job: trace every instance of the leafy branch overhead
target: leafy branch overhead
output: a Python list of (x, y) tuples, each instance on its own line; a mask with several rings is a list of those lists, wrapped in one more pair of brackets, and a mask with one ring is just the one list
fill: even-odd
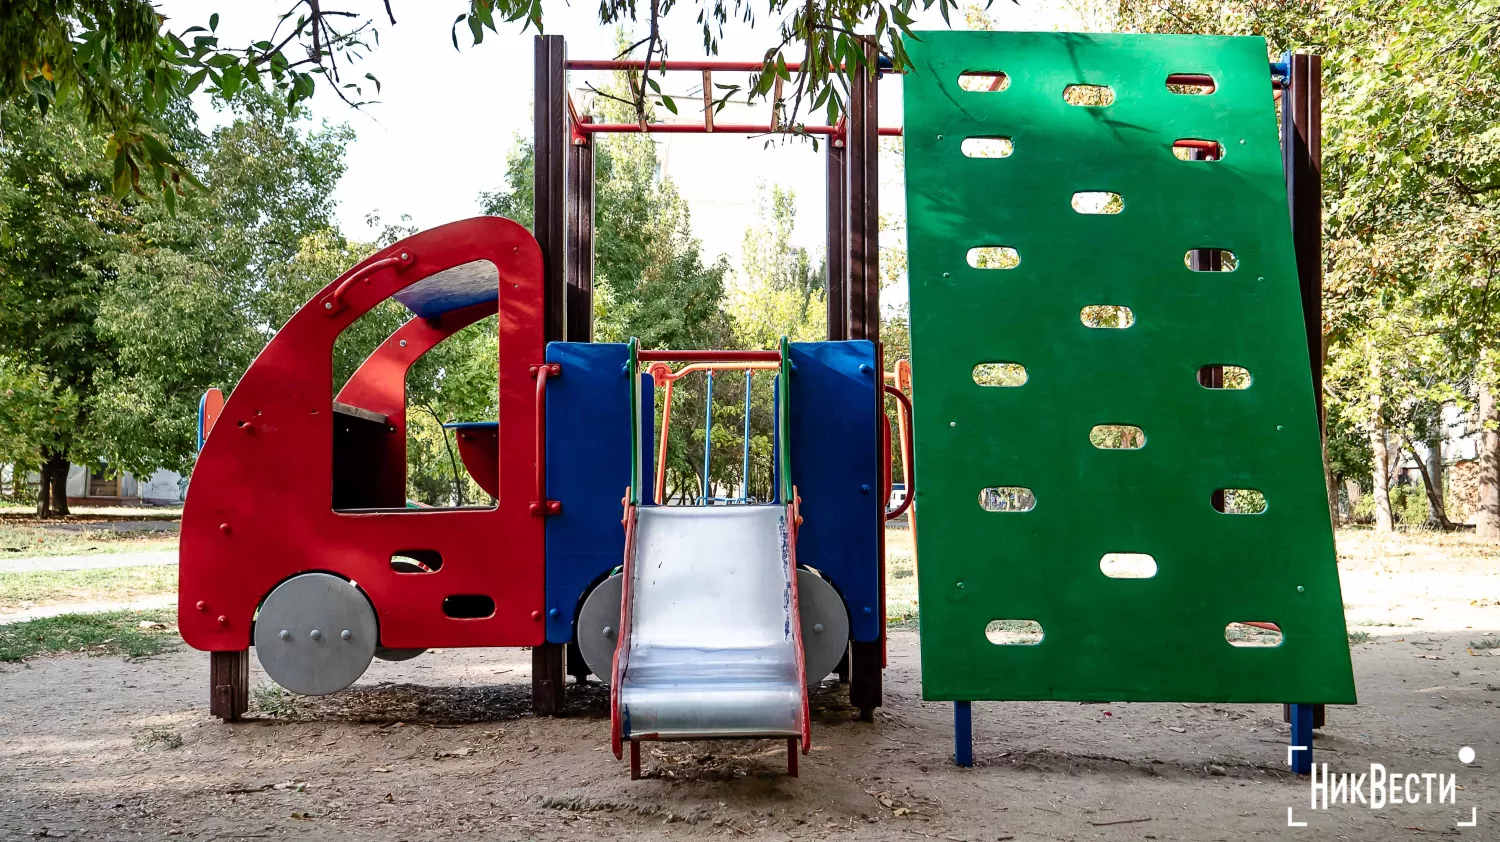
[[(294, 108), (324, 85), (352, 108), (365, 106), (368, 86), (378, 96), (381, 82), (356, 66), (379, 46), (379, 26), (397, 24), (390, 0), (359, 11), (329, 7), (324, 0), (292, 0), (265, 37), (246, 44), (227, 44), (218, 33), (220, 13), (211, 13), (205, 23), (180, 27), (157, 11), (149, 0), (12, 0), (0, 6), (0, 100), (24, 101), (44, 114), (60, 101), (78, 101), (94, 127), (108, 130), (114, 194), (159, 192), (170, 207), (187, 184), (198, 186), (193, 163), (171, 147), (161, 126), (164, 117), (199, 89), (228, 102), (249, 85), (270, 91)], [(725, 27), (732, 19), (753, 25), (770, 22), (775, 40), (763, 53), (764, 70), (752, 76), (744, 92), (752, 100), (776, 96), (777, 124), (794, 133), (805, 115), (822, 109), (831, 123), (840, 115), (852, 72), (874, 73), (860, 34), (867, 34), (878, 54), (900, 72), (909, 65), (900, 38), (909, 33), (915, 11), (937, 7), (946, 22), (957, 0), (762, 0), (698, 0), (694, 5), (703, 41), (688, 48), (688, 54), (717, 55)], [(472, 47), (503, 25), (520, 32), (544, 29), (542, 0), (470, 0), (452, 23), (452, 45), (459, 50), (461, 32)], [(634, 0), (601, 0), (598, 10), (601, 25), (645, 25), (645, 34), (621, 53), (657, 68), (671, 53), (660, 23), (679, 7), (671, 0), (652, 0), (643, 8)], [(648, 88), (675, 114), (676, 105), (650, 73), (632, 91), (637, 116), (645, 113)], [(741, 88), (730, 85), (715, 103), (717, 109)]]

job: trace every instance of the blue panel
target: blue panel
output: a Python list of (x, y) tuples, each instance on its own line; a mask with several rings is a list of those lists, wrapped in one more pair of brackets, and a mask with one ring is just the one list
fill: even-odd
[(654, 423), (655, 415), (654, 381), (649, 374), (641, 374), (641, 453), (642, 493), (639, 497), (641, 505), (654, 505), (655, 470), (656, 464), (654, 445), (656, 440)]
[[(477, 422), (454, 422), (446, 423), (442, 425), (444, 429), (457, 430), (472, 430), (491, 431), (498, 430), (498, 422), (494, 421), (479, 421)], [(549, 378), (548, 393), (550, 398), (552, 387), (552, 382)]]
[(853, 640), (866, 642), (878, 640), (884, 608), (880, 599), (879, 548), (883, 516), (879, 390), (882, 384), (873, 342), (857, 341), (791, 344), (792, 373), (788, 406), (792, 482), (802, 499), (803, 524), (798, 531), (797, 560), (824, 573), (842, 593), (849, 608)]
[(631, 416), (627, 345), (596, 343), (549, 343), (546, 362), (561, 364), (561, 374), (547, 381), (547, 480), (549, 497), (561, 503), (561, 513), (546, 519), (546, 597), (548, 642), (570, 642), (579, 601), (587, 587), (623, 562), (624, 540), (622, 499), (630, 480)]
[(498, 294), (498, 270), (487, 259), (468, 263), (436, 273), (396, 293), (393, 297), (419, 317), (428, 318), (450, 311), (482, 302), (495, 300)]

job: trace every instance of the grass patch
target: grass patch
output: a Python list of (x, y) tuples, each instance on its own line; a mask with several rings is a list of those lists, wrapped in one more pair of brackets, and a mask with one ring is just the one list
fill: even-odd
[(101, 656), (123, 655), (131, 658), (149, 657), (175, 649), (181, 641), (176, 626), (175, 609), (142, 610), (63, 615), (0, 626), (0, 662), (13, 662), (41, 656), (74, 653)]
[(159, 726), (153, 726), (141, 730), (135, 734), (134, 741), (137, 747), (143, 751), (159, 744), (166, 749), (175, 749), (181, 747), (183, 740), (181, 734), (165, 727)]
[(1469, 642), (1469, 648), (1475, 650), (1490, 650), (1500, 648), (1500, 637), (1488, 637), (1475, 641)]
[(297, 713), (297, 697), (273, 682), (268, 682), (254, 689), (251, 694), (251, 705), (254, 710), (274, 718), (293, 718)]
[(142, 565), (129, 567), (57, 571), (0, 572), (0, 613), (21, 610), (29, 605), (44, 605), (75, 602), (127, 602), (140, 597), (176, 593), (179, 572), (175, 565)]
[(80, 531), (57, 529), (68, 521), (42, 523), (33, 519), (6, 518), (0, 521), (0, 557), (42, 557), (118, 553), (150, 552), (176, 550), (179, 539), (175, 531), (116, 531), (101, 523), (85, 523)]
[(898, 628), (915, 628), (919, 618), (916, 567), (913, 559), (911, 533), (904, 523), (886, 525), (886, 609), (888, 626)]
[(1366, 643), (1371, 639), (1371, 634), (1366, 631), (1359, 630), (1348, 632), (1348, 640), (1351, 645)]

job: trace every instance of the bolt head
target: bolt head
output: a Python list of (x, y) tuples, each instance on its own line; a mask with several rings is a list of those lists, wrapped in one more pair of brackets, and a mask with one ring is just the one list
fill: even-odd
[(224, 615), (220, 615), (217, 619), (218, 624), (222, 626), (228, 626), (228, 618)]
[(399, 346), (401, 347), (405, 347), (408, 345), (408, 341), (404, 339), (399, 341)]
[(198, 611), (205, 611), (207, 608), (206, 602), (201, 600), (196, 603), (196, 607)]
[(872, 487), (868, 484), (862, 484), (860, 487), (861, 493), (868, 494)]
[(816, 623), (813, 628), (814, 633), (818, 633), (820, 634), (824, 631), (825, 627), (822, 623)]
[(288, 629), (283, 629), (279, 632), (278, 637), (283, 641), (290, 641), (292, 637), (292, 633)]
[(614, 628), (610, 626), (605, 626), (602, 630), (602, 634), (607, 638), (614, 638), (615, 634)]
[(320, 630), (314, 629), (310, 631), (310, 638), (314, 640), (319, 640), (322, 638), (322, 634)]
[(868, 615), (873, 613), (871, 606), (863, 606), (863, 614)]
[(333, 306), (332, 302), (325, 302), (323, 306), (325, 310), (332, 310)]
[(341, 631), (340, 635), (341, 639), (347, 641), (351, 640), (353, 635), (351, 631), (346, 629)]

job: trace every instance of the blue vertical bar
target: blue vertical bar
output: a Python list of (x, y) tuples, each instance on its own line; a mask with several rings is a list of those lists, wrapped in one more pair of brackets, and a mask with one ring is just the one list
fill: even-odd
[(641, 505), (654, 505), (656, 457), (655, 403), (654, 388), (654, 381), (649, 373), (641, 373), (640, 378), (640, 466), (642, 493), (637, 497)]
[(965, 767), (973, 767), (972, 724), (971, 701), (954, 701), (954, 721), (955, 761), (958, 766)]
[(772, 460), (772, 499), (777, 502), (786, 503), (781, 498), (780, 490), (782, 481), (780, 456), (781, 442), (781, 419), (780, 402), (781, 380), (779, 375), (772, 380), (773, 391)]
[(706, 378), (707, 383), (706, 392), (705, 427), (705, 444), (702, 493), (699, 499), (699, 505), (707, 505), (711, 494), (710, 471), (711, 439), (712, 409), (714, 373), (713, 369), (709, 369)]
[(1313, 738), (1315, 705), (1295, 703), (1290, 705), (1291, 731), (1291, 756), (1293, 773), (1299, 775), (1311, 775), (1313, 760)]
[(745, 397), (744, 422), (742, 477), (742, 491), (738, 502), (748, 503), (750, 498), (749, 489), (751, 421), (752, 369), (745, 369)]

